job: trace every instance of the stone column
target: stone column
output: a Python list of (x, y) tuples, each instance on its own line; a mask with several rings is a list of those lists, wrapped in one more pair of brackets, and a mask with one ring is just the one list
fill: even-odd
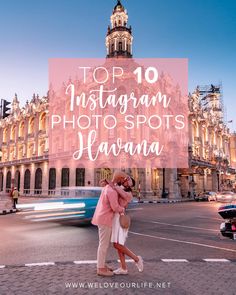
[(174, 199), (181, 198), (181, 197), (178, 184), (177, 181), (177, 169), (171, 168), (173, 169), (165, 169), (166, 187), (167, 189), (168, 187), (169, 193), (168, 198), (170, 199)]
[(154, 194), (151, 187), (152, 179), (151, 180), (152, 175), (151, 172), (151, 168), (146, 168), (145, 171), (145, 185), (146, 183), (145, 192), (145, 196), (148, 197), (152, 197)]
[(7, 169), (5, 166), (3, 169), (3, 193), (6, 194), (6, 183), (7, 173)]
[(15, 187), (15, 180), (16, 182), (15, 178), (15, 174), (16, 168), (15, 166), (11, 166), (11, 178), (14, 179), (14, 183), (11, 183), (11, 188), (14, 184)]
[(15, 150), (16, 148), (15, 153), (15, 158), (18, 159), (18, 155), (19, 141), (18, 143), (19, 139), (18, 141), (19, 135), (19, 121), (18, 121), (15, 128)]
[(42, 191), (43, 195), (48, 195), (49, 181), (49, 174), (48, 161), (47, 163), (46, 161), (42, 163), (42, 168), (41, 166), (42, 172)]
[(69, 177), (69, 186), (71, 187), (76, 186), (76, 168), (73, 164), (73, 166), (70, 166)]
[(85, 170), (85, 186), (88, 186), (88, 182), (90, 182), (90, 186), (94, 186), (94, 168), (88, 168), (86, 169)]
[(216, 170), (212, 170), (212, 190), (216, 192), (218, 191), (218, 179)]
[(204, 176), (203, 185), (203, 191), (206, 191), (207, 189), (207, 169), (204, 169), (204, 174), (203, 178)]
[(30, 169), (29, 167), (31, 175), (30, 180), (30, 194), (34, 194), (35, 184), (35, 174), (36, 168), (35, 170), (35, 165), (36, 164), (32, 163)]
[(38, 156), (39, 151), (38, 147), (39, 143), (38, 137), (39, 129), (39, 114), (40, 116), (39, 112), (35, 117), (34, 122), (34, 134), (36, 135), (35, 137), (34, 148), (35, 156)]
[(58, 169), (57, 167), (56, 172), (56, 188), (61, 188), (61, 169)]
[(25, 172), (24, 165), (21, 165), (20, 174), (20, 195), (23, 195), (24, 191), (24, 176)]
[(140, 183), (140, 192), (142, 197), (145, 196), (146, 190), (146, 184), (145, 169), (139, 168), (138, 169), (138, 183)]

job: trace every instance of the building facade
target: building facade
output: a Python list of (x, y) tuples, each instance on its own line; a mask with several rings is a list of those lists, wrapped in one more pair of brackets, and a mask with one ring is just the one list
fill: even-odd
[[(216, 88), (212, 85), (209, 89), (197, 88), (189, 97), (189, 169), (165, 169), (161, 168), (149, 169), (140, 169), (132, 167), (125, 172), (132, 174), (136, 181), (136, 192), (140, 189), (143, 196), (150, 196), (176, 198), (191, 196), (205, 190), (211, 190), (215, 191), (234, 186), (235, 172), (231, 167), (231, 158), (235, 160), (235, 143), (234, 154), (230, 148), (230, 131), (224, 123), (220, 89)], [(0, 191), (4, 194), (10, 191), (12, 186), (16, 186), (23, 195), (50, 195), (54, 193), (56, 188), (71, 186), (99, 185), (100, 178), (111, 178), (113, 170), (108, 168), (98, 169), (85, 169), (85, 167), (77, 167), (73, 168), (66, 166), (59, 171), (54, 168), (48, 169), (48, 97), (35, 96), (21, 108), (16, 94), (12, 102), (11, 114), (6, 118), (0, 120)], [(131, 27), (128, 27), (128, 13), (118, 0), (111, 16), (111, 24), (108, 28), (106, 39), (107, 58), (115, 57), (120, 58), (132, 58), (132, 46), (133, 40)]]
[(231, 138), (230, 130), (224, 122), (224, 111), (222, 93), (222, 86), (207, 85), (205, 86), (198, 86), (194, 92), (189, 95), (189, 163), (190, 169), (179, 171), (181, 191), (181, 195), (192, 194), (190, 195), (197, 194), (204, 191), (213, 191), (230, 190), (233, 188), (235, 180), (235, 171), (232, 167), (231, 152), (230, 144)]

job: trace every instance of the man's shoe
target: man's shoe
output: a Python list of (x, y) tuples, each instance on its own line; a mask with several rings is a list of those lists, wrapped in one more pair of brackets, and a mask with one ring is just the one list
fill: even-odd
[(128, 274), (128, 270), (127, 269), (125, 270), (121, 268), (119, 268), (113, 271), (113, 273), (117, 275), (127, 275)]
[(109, 277), (114, 275), (113, 272), (112, 272), (108, 270), (102, 270), (104, 271), (99, 270), (98, 272), (97, 270), (97, 275), (102, 276)]
[(139, 271), (139, 272), (143, 272), (143, 267), (144, 269), (143, 263), (143, 259), (140, 255), (139, 257), (138, 255), (139, 261), (135, 263)]
[(106, 266), (107, 270), (112, 271), (113, 273), (113, 269), (107, 265)]

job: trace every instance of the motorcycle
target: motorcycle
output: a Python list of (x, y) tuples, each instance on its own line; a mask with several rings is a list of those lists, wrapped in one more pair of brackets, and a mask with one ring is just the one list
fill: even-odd
[(226, 205), (222, 205), (218, 210), (219, 215), (226, 221), (220, 224), (220, 231), (223, 237), (228, 237), (231, 239), (236, 240), (236, 204), (228, 204)]

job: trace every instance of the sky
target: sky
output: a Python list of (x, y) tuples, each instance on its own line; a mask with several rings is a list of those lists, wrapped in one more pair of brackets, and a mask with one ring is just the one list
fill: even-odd
[[(46, 95), (48, 87), (48, 58), (103, 58), (106, 54), (105, 41), (106, 31), (110, 21), (110, 15), (117, 0), (20, 0), (0, 0), (0, 97), (11, 101), (16, 92), (22, 105), (32, 98), (33, 92), (41, 96)], [(138, 0), (123, 0), (122, 3), (128, 11), (129, 17), (129, 23), (132, 27), (134, 39), (133, 48), (133, 55), (137, 58), (189, 58), (189, 91), (193, 91), (197, 85), (216, 84), (221, 82), (223, 86), (223, 96), (228, 121), (234, 120), (234, 124), (228, 124), (231, 129), (236, 130), (236, 97), (235, 93), (236, 71), (236, 0), (150, 0), (146, 1)]]

